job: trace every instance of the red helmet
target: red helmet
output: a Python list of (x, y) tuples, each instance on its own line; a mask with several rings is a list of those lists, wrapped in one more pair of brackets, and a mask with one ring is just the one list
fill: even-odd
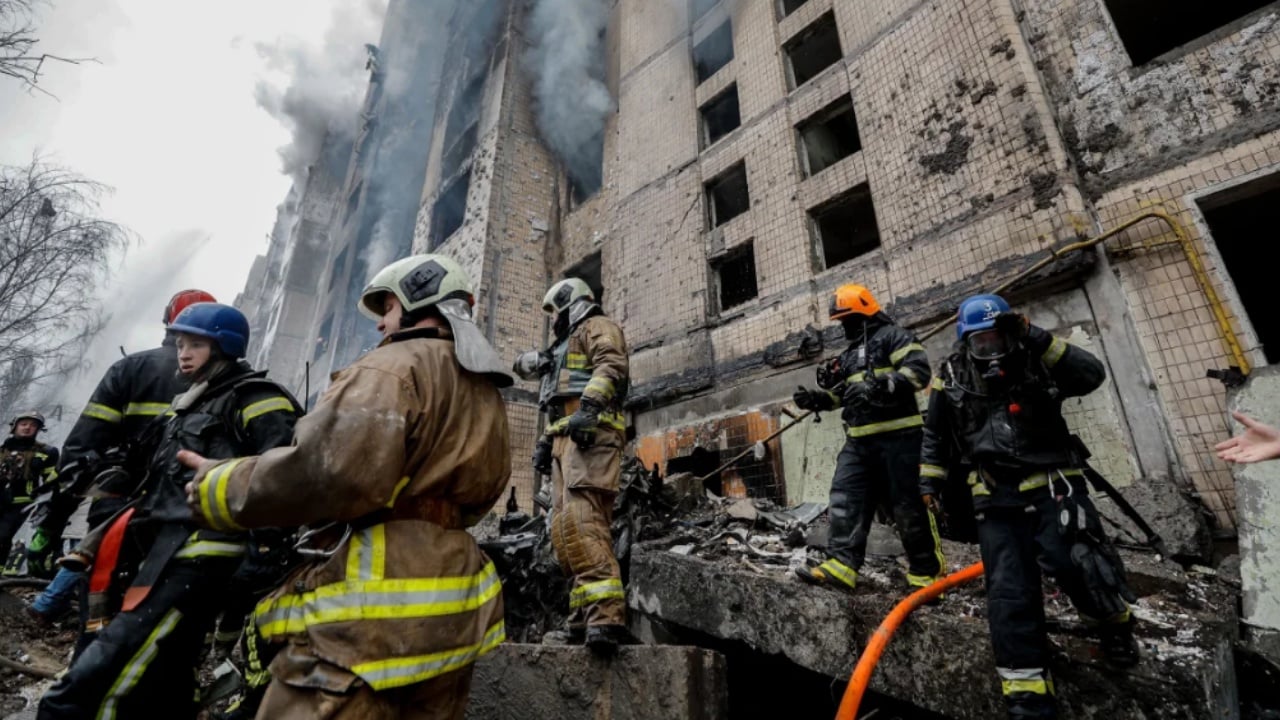
[(178, 292), (172, 296), (165, 310), (162, 322), (166, 325), (170, 324), (186, 307), (197, 303), (208, 302), (212, 303), (217, 302), (214, 296), (202, 290), (194, 289), (189, 289)]

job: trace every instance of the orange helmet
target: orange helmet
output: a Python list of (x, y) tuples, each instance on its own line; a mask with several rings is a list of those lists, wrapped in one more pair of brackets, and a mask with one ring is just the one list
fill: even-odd
[(880, 305), (866, 287), (856, 284), (846, 284), (838, 287), (835, 291), (831, 300), (829, 316), (831, 320), (838, 320), (853, 315), (873, 316), (881, 310)]

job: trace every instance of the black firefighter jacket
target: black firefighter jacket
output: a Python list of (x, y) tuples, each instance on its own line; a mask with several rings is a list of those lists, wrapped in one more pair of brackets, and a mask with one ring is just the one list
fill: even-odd
[(923, 347), (911, 332), (895, 324), (874, 321), (869, 325), (866, 342), (855, 342), (838, 358), (833, 369), (850, 386), (868, 381), (868, 371), (875, 376), (879, 388), (875, 402), (851, 404), (846, 403), (844, 394), (838, 390), (829, 392), (836, 407), (843, 407), (842, 418), (850, 438), (863, 437), (923, 425), (915, 394), (927, 386), (930, 376), (929, 362)]

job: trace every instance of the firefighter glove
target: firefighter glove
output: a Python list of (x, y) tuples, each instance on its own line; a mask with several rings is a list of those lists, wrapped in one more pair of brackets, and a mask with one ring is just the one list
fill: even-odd
[(535, 445), (532, 460), (532, 466), (535, 474), (540, 476), (551, 474), (552, 454), (552, 443), (549, 438), (543, 437)]
[(869, 383), (864, 381), (862, 382), (851, 382), (844, 389), (842, 398), (844, 406), (857, 408), (869, 405), (875, 393), (874, 387)]
[(1019, 341), (1027, 336), (1029, 328), (1029, 322), (1026, 316), (1016, 312), (1001, 312), (994, 317), (995, 327), (1011, 341)]
[(834, 400), (829, 393), (819, 390), (810, 390), (803, 387), (799, 387), (793, 395), (793, 402), (799, 409), (811, 411), (826, 411), (834, 408)]
[(585, 398), (581, 402), (578, 410), (568, 418), (567, 434), (580, 449), (585, 449), (593, 445), (596, 429), (599, 422), (599, 415), (604, 408)]

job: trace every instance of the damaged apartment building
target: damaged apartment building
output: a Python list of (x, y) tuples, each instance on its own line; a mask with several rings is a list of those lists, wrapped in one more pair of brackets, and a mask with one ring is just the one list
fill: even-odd
[[(794, 387), (813, 384), (815, 363), (842, 350), (843, 340), (826, 319), (829, 293), (841, 283), (869, 286), (896, 320), (921, 334), (935, 364), (956, 337), (946, 322), (967, 295), (999, 289), (1034, 322), (1104, 358), (1109, 371), (1105, 387), (1068, 407), (1068, 421), (1094, 452), (1093, 462), (1152, 522), (1176, 558), (1207, 563), (1215, 541), (1239, 541), (1247, 640), (1280, 658), (1280, 593), (1265, 588), (1280, 569), (1280, 531), (1257, 518), (1280, 513), (1280, 491), (1215, 459), (1211, 447), (1232, 432), (1228, 407), (1264, 409), (1280, 385), (1266, 366), (1280, 357), (1280, 319), (1267, 286), (1280, 194), (1280, 2), (1167, 0), (600, 0), (602, 23), (559, 65), (546, 62), (547, 47), (576, 40), (547, 30), (559, 1), (433, 3), (430, 11), (393, 0), (349, 162), (313, 170), (317, 187), (294, 188), (295, 241), (275, 240), (242, 297), (254, 316), (260, 364), (314, 398), (328, 376), (377, 340), (353, 310), (362, 282), (383, 263), (408, 252), (443, 252), (461, 261), (478, 287), (476, 312), (489, 338), (506, 358), (547, 343), (548, 325), (539, 305), (549, 283), (569, 274), (589, 281), (628, 336), (633, 377), (628, 403), (637, 459), (662, 473), (712, 474), (720, 495), (824, 503), (843, 430), (837, 421), (802, 422), (786, 432)], [(540, 427), (534, 385), (508, 390), (517, 496), (528, 509), (534, 489), (528, 458)], [(573, 73), (575, 64), (610, 95), (599, 122), (568, 123), (576, 108), (544, 73)], [(712, 472), (762, 439), (766, 450)], [(397, 83), (395, 62), (414, 68)]]

